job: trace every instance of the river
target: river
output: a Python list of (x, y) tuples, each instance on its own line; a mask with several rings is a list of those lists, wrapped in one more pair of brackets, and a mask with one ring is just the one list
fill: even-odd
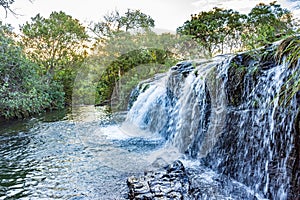
[(28, 120), (5, 122), (1, 122), (0, 137), (0, 199), (106, 199), (126, 199), (128, 190), (126, 183), (127, 177), (134, 175), (138, 175), (150, 166), (158, 152), (159, 147), (163, 144), (163, 140), (159, 136), (151, 134), (151, 137), (141, 134), (135, 134), (132, 128), (129, 136), (124, 129), (117, 124), (123, 118), (124, 113), (112, 115), (102, 107), (85, 106), (74, 108), (71, 113), (63, 111), (50, 113), (34, 118)]

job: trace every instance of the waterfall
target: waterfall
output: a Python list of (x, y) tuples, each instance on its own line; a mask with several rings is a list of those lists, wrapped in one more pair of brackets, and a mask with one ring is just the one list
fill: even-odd
[(161, 78), (151, 82), (147, 82), (149, 88), (139, 94), (128, 114), (127, 121), (144, 130), (163, 135), (168, 143), (173, 145), (181, 152), (186, 154), (192, 158), (196, 158), (202, 160), (204, 164), (215, 171), (226, 175), (246, 185), (262, 196), (272, 199), (299, 199), (300, 178), (299, 115), (299, 98), (298, 94), (290, 96), (288, 91), (294, 86), (291, 80), (297, 69), (289, 68), (287, 62), (279, 63), (273, 55), (277, 45), (263, 48), (256, 52), (249, 52), (232, 55), (219, 56), (210, 60), (192, 61), (184, 61), (171, 68), (169, 72)]

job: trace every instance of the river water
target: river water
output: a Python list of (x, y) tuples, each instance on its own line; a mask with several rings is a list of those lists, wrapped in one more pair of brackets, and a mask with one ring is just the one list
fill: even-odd
[[(129, 125), (120, 126), (119, 122), (124, 117), (124, 113), (113, 115), (108, 112), (103, 107), (95, 108), (91, 106), (73, 108), (73, 112), (69, 113), (63, 111), (52, 113), (25, 121), (1, 122), (0, 127), (0, 200), (7, 199), (101, 199), (126, 199), (128, 190), (126, 183), (127, 177), (143, 173), (155, 160), (163, 143), (163, 139), (156, 135), (143, 133)], [(129, 126), (130, 130), (125, 131)]]

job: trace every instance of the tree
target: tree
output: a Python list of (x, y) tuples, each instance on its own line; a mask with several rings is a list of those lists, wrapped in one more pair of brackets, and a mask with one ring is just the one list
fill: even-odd
[[(91, 73), (98, 74), (97, 79), (92, 75), (85, 75), (81, 77), (88, 77), (92, 84), (88, 84), (83, 80), (75, 81), (81, 85), (76, 87), (76, 100), (86, 99), (87, 102), (95, 101), (97, 105), (105, 102), (111, 103), (117, 99), (118, 108), (124, 108), (125, 103), (131, 90), (137, 85), (139, 81), (152, 77), (156, 73), (166, 72), (170, 66), (174, 65), (178, 59), (187, 59), (198, 58), (200, 56), (194, 57), (195, 52), (198, 56), (200, 51), (195, 50), (195, 42), (190, 40), (190, 38), (182, 37), (181, 38), (177, 35), (167, 33), (161, 34), (157, 34), (150, 29), (154, 27), (154, 19), (138, 10), (134, 10), (128, 9), (126, 13), (122, 16), (118, 11), (114, 11), (104, 16), (104, 20), (95, 24), (90, 28), (96, 35), (96, 41), (91, 55), (86, 63), (85, 69), (89, 68)], [(97, 94), (91, 94), (92, 88), (86, 87), (87, 91), (82, 88), (88, 85), (96, 89)], [(80, 98), (81, 94), (87, 94), (82, 96), (90, 98)], [(87, 71), (83, 70), (83, 74), (89, 74)]]
[[(129, 9), (122, 16), (118, 11), (114, 11), (105, 15), (102, 21), (94, 24), (89, 28), (95, 33), (95, 44), (91, 54), (84, 64), (84, 69), (80, 69), (83, 75), (78, 76), (75, 85), (76, 90), (74, 94), (75, 101), (82, 103), (92, 103), (101, 104), (104, 102), (112, 102), (112, 98), (117, 96), (122, 102), (139, 81), (154, 75), (153, 73), (165, 71), (174, 63), (175, 58), (173, 53), (175, 46), (179, 46), (177, 41), (177, 36), (170, 34), (164, 34), (158, 35), (151, 30), (154, 26), (154, 19), (138, 10), (133, 10)], [(98, 92), (92, 94), (93, 90)], [(85, 82), (87, 78), (89, 83)]]
[(105, 101), (109, 100), (115, 87), (120, 84), (121, 77), (131, 68), (135, 65), (131, 63), (139, 64), (139, 61), (133, 61), (127, 62), (129, 58), (127, 55), (126, 59), (121, 58), (130, 53), (134, 60), (136, 57), (132, 54), (136, 54), (140, 55), (141, 48), (136, 40), (137, 40), (139, 32), (138, 30), (143, 30), (140, 32), (149, 32), (152, 27), (154, 27), (154, 19), (138, 10), (134, 10), (128, 9), (124, 15), (120, 15), (119, 11), (114, 11), (105, 15), (102, 21), (94, 24), (90, 28), (95, 35), (96, 42), (95, 42), (93, 50), (93, 58), (100, 57), (101, 59), (101, 64), (105, 66), (104, 75), (101, 75), (101, 79), (98, 84), (98, 91), (100, 94), (99, 101)]
[(143, 13), (139, 10), (134, 10), (128, 9), (124, 16), (119, 15), (121, 14), (117, 10), (107, 14), (104, 16), (104, 20), (100, 21), (101, 22), (96, 23), (90, 28), (97, 38), (106, 38), (112, 36), (112, 34), (117, 33), (121, 31), (126, 31), (124, 32), (132, 31), (140, 29), (145, 30), (149, 30), (149, 29), (154, 27), (155, 24), (153, 19), (150, 16)]
[(130, 30), (138, 29), (140, 28), (144, 30), (149, 30), (149, 29), (154, 27), (154, 20), (149, 16), (143, 13), (139, 10), (132, 10), (128, 9), (124, 17), (123, 15), (120, 19), (120, 24), (122, 29), (124, 26), (124, 28), (126, 32)]
[(95, 41), (93, 51), (94, 54), (97, 54), (102, 56), (105, 55), (105, 59), (107, 64), (116, 59), (123, 54), (134, 50), (140, 48), (135, 41), (135, 34), (131, 34), (139, 29), (141, 29), (146, 32), (149, 32), (152, 27), (154, 27), (154, 20), (149, 16), (145, 14), (138, 10), (134, 10), (128, 9), (124, 15), (120, 15), (119, 11), (116, 10), (105, 15), (102, 21), (91, 25), (90, 29), (95, 35)]
[(208, 57), (211, 57), (215, 53), (219, 52), (223, 54), (226, 48), (232, 50), (233, 46), (234, 45), (238, 44), (239, 37), (238, 36), (242, 29), (245, 16), (238, 13), (238, 12), (231, 9), (228, 10), (215, 7), (213, 10), (207, 12), (205, 11), (201, 12), (197, 15), (191, 15), (191, 19), (185, 22), (182, 26), (177, 29), (177, 33), (181, 35), (189, 35), (197, 41), (205, 50)]
[(9, 118), (19, 118), (26, 117), (32, 114), (41, 112), (46, 109), (59, 108), (63, 105), (62, 101), (64, 94), (61, 87), (54, 82), (50, 84), (46, 84), (43, 80), (37, 73), (38, 66), (34, 63), (26, 58), (20, 46), (15, 42), (12, 31), (12, 28), (6, 25), (5, 26), (1, 24), (0, 27), (0, 117)]
[(44, 18), (39, 14), (32, 18), (32, 23), (27, 22), (21, 29), (23, 34), (23, 37), (21, 43), (25, 48), (26, 55), (32, 60), (40, 66), (39, 73), (42, 75), (47, 76), (49, 81), (54, 80), (60, 81), (64, 86), (68, 101), (71, 97), (73, 80), (77, 69), (87, 55), (86, 50), (87, 48), (86, 43), (89, 39), (84, 27), (80, 24), (78, 20), (74, 19), (69, 15), (68, 15), (63, 12), (52, 12), (49, 18)]
[(268, 5), (261, 3), (255, 6), (248, 15), (247, 20), (245, 32), (242, 34), (244, 44), (249, 48), (254, 48), (268, 44), (294, 33), (293, 20), (292, 14), (288, 9), (283, 9), (280, 5), (275, 2), (273, 2)]
[(53, 76), (57, 72), (65, 69), (72, 64), (82, 60), (86, 55), (86, 51), (87, 47), (86, 44), (88, 37), (84, 27), (75, 19), (63, 12), (52, 12), (48, 19), (44, 18), (39, 14), (32, 18), (32, 23), (27, 22), (21, 29), (23, 34), (22, 43), (24, 45), (27, 55), (33, 60), (42, 66), (42, 73)]

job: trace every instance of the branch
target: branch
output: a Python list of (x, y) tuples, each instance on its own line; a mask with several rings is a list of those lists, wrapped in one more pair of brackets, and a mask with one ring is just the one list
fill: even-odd
[[(18, 14), (14, 11), (11, 9), (11, 5), (16, 1), (14, 0), (0, 0), (0, 6), (2, 6), (2, 7), (5, 11), (5, 15), (6, 19), (9, 11), (11, 13), (15, 16), (19, 15), (21, 14)], [(29, 2), (33, 3), (33, 0), (28, 0)]]

